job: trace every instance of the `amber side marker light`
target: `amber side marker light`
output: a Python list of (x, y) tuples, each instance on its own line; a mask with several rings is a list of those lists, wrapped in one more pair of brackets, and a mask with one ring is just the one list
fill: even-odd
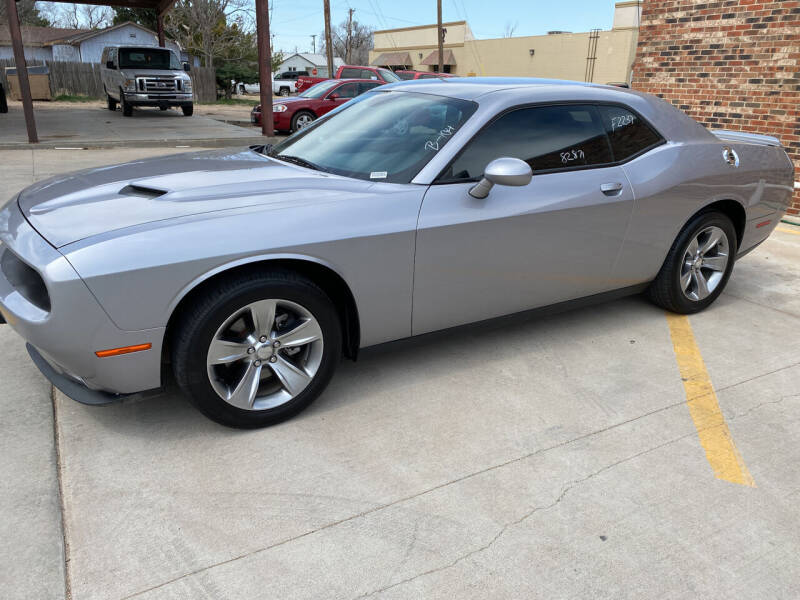
[(102, 358), (115, 356), (137, 352), (143, 351), (151, 349), (152, 345), (150, 342), (145, 344), (135, 345), (119, 348), (97, 351), (95, 352), (96, 356)]

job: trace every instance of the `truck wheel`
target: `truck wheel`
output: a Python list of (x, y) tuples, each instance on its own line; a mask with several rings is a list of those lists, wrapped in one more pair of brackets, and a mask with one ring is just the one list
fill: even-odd
[(293, 132), (307, 127), (314, 121), (316, 117), (311, 113), (307, 111), (300, 111), (292, 117), (291, 127), (291, 131)]
[(193, 115), (193, 104), (191, 104), (187, 106), (182, 106), (182, 111), (184, 116), (188, 117)]
[(120, 90), (120, 102), (122, 110), (123, 116), (127, 117), (131, 117), (133, 112), (133, 108), (125, 99), (124, 91)]
[(169, 107), (165, 106), (161, 106), (159, 107), (160, 111), (164, 111), (168, 110)]
[(279, 95), (285, 97), (290, 95), (290, 91), (288, 87), (281, 87), (279, 91)]
[(108, 93), (107, 96), (107, 106), (108, 110), (112, 111), (116, 111), (117, 105), (117, 101), (112, 98)]

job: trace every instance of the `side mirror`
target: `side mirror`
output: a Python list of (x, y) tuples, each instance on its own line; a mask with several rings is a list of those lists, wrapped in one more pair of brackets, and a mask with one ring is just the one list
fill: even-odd
[(525, 186), (529, 184), (532, 178), (532, 171), (529, 165), (525, 162), (516, 158), (504, 157), (493, 160), (487, 166), (483, 178), (474, 186), (469, 190), (469, 194), (473, 197), (479, 199), (486, 198), (494, 185), (517, 186)]
[(189, 63), (188, 62), (184, 62), (183, 65), (183, 69), (185, 72), (189, 72), (191, 68)]
[(106, 63), (106, 68), (111, 69), (116, 69), (116, 68), (113, 61), (112, 60), (108, 60)]

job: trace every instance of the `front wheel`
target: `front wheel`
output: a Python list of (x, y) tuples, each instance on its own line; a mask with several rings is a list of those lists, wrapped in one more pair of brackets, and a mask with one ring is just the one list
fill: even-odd
[(112, 111), (116, 111), (117, 105), (117, 101), (112, 98), (108, 93), (107, 96), (107, 106), (108, 110)]
[(133, 112), (133, 107), (127, 101), (125, 97), (124, 92), (120, 91), (120, 102), (122, 110), (123, 116), (127, 117), (131, 117)]
[(181, 316), (173, 341), (173, 368), (177, 382), (201, 412), (213, 420), (228, 426), (240, 428), (256, 428), (278, 423), (300, 412), (318, 397), (331, 379), (342, 352), (342, 337), (338, 313), (329, 297), (313, 282), (292, 272), (277, 271), (268, 273), (236, 276), (210, 287)]
[(307, 127), (315, 120), (315, 116), (311, 113), (307, 111), (300, 111), (292, 118), (291, 127), (291, 131), (293, 132)]
[(682, 314), (690, 314), (705, 309), (721, 294), (732, 272), (737, 251), (737, 236), (731, 219), (723, 213), (711, 211), (698, 214), (682, 230), (673, 244), (659, 273), (648, 289), (648, 295), (654, 303), (670, 311)]
[(182, 111), (184, 116), (188, 117), (193, 115), (193, 104), (191, 104), (187, 106), (182, 106)]

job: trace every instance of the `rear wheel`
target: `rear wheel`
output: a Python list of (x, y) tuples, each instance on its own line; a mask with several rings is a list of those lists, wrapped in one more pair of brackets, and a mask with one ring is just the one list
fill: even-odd
[(314, 121), (316, 117), (311, 113), (307, 111), (299, 111), (292, 119), (291, 126), (291, 130), (295, 131), (306, 128)]
[(184, 116), (192, 116), (193, 114), (193, 104), (191, 104), (187, 106), (182, 106), (182, 111)]
[(737, 237), (732, 221), (723, 213), (712, 211), (698, 214), (685, 226), (674, 243), (659, 273), (648, 289), (648, 295), (656, 304), (676, 313), (689, 314), (705, 309), (721, 294), (732, 272), (737, 251)]
[(281, 87), (279, 91), (279, 95), (285, 97), (290, 95), (290, 91), (288, 87)]
[(208, 417), (224, 425), (241, 428), (261, 427), (283, 421), (304, 409), (321, 394), (332, 376), (342, 351), (342, 338), (338, 314), (328, 295), (311, 281), (291, 272), (276, 271), (271, 273), (240, 275), (215, 285), (187, 309), (181, 317), (173, 342), (173, 366), (177, 382), (193, 403)]

